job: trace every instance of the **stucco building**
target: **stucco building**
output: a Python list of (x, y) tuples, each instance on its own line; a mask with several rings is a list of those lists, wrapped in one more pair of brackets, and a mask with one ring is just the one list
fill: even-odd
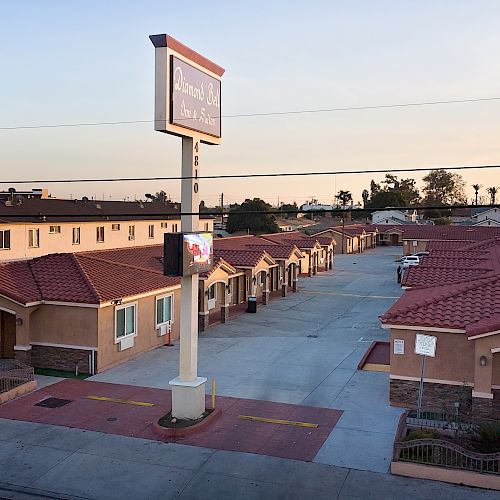
[[(50, 198), (23, 198), (18, 200), (14, 198), (0, 202), (0, 261), (28, 259), (49, 254), (100, 250), (162, 244), (165, 232), (179, 232), (181, 227), (180, 215), (180, 204), (176, 203), (76, 200), (66, 200)], [(201, 216), (199, 230), (213, 232), (213, 218)]]
[(384, 328), (390, 330), (391, 349), (390, 360), (390, 396), (391, 404), (408, 407), (415, 407), (417, 399), (422, 357), (414, 353), (415, 336), (419, 333), (437, 337), (436, 357), (427, 357), (425, 371), (424, 406), (455, 413), (457, 406), (462, 412), (484, 417), (500, 418), (500, 238), (477, 241), (442, 241), (430, 242), (427, 246), (430, 255), (422, 258), (420, 265), (406, 270), (402, 284), (407, 289), (402, 297), (380, 318)]

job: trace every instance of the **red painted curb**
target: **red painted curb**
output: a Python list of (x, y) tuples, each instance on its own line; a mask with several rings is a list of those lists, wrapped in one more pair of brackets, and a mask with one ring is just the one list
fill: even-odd
[(176, 437), (183, 437), (201, 432), (202, 431), (216, 420), (222, 415), (222, 411), (220, 408), (216, 408), (210, 415), (200, 422), (189, 427), (175, 429), (173, 428), (169, 428), (159, 425), (158, 421), (152, 423), (153, 429), (156, 434), (161, 437), (167, 438)]

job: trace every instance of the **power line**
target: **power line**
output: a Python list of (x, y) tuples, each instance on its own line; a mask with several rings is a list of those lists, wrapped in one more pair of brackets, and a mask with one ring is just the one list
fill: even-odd
[[(280, 210), (276, 209), (270, 210), (247, 210), (233, 212), (239, 215), (257, 215), (266, 214), (270, 215), (301, 214), (320, 214), (365, 213), (369, 213), (377, 211), (383, 211), (398, 210), (402, 211), (411, 210), (442, 210), (482, 208), (500, 208), (500, 204), (477, 205), (473, 204), (459, 204), (455, 205), (418, 205), (391, 207), (356, 208), (348, 207), (344, 208), (320, 209), (292, 209)], [(200, 212), (162, 212), (146, 213), (142, 212), (132, 213), (102, 213), (104, 214), (90, 213), (83, 214), (71, 213), (66, 214), (62, 213), (53, 214), (43, 213), (36, 214), (8, 213), (8, 220), (22, 218), (39, 219), (42, 221), (49, 218), (82, 218), (97, 219), (101, 218), (105, 221), (111, 217), (121, 217), (119, 219), (139, 217), (145, 219), (153, 217), (175, 217), (196, 215), (203, 216), (220, 216), (223, 212), (212, 210)], [(229, 215), (230, 212), (225, 211), (223, 215)], [(474, 226), (466, 226), (472, 229)]]
[[(238, 118), (295, 115), (326, 113), (334, 112), (400, 108), (454, 104), (499, 101), (500, 97), (489, 97), (485, 98), (474, 98), (450, 100), (440, 100), (389, 104), (358, 106), (295, 110), (255, 113), (246, 113), (225, 115), (221, 115), (222, 118)], [(154, 123), (155, 120), (126, 120), (122, 121), (84, 122), (74, 123), (52, 124), (9, 126), (1, 126), (0, 130), (20, 130), (41, 129), (60, 128), (83, 127), (124, 125), (129, 124), (135, 124)], [(213, 118), (220, 118), (216, 116)]]
[(422, 172), (440, 170), (471, 170), (475, 169), (480, 170), (500, 168), (500, 165), (466, 165), (462, 166), (432, 167), (397, 168), (389, 169), (378, 169), (372, 170), (368, 169), (354, 170), (302, 172), (255, 173), (251, 174), (219, 174), (193, 177), (173, 176), (145, 177), (121, 178), (98, 178), (76, 179), (52, 179), (16, 180), (0, 180), (0, 184), (17, 184), (80, 183), (111, 182), (148, 181), (167, 181), (189, 179), (223, 179), (281, 177), (295, 177), (334, 175), (347, 175), (391, 173), (416, 172)]

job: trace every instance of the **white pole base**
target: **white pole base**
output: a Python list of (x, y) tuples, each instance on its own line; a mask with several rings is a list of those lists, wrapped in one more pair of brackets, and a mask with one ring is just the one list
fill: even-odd
[(172, 417), (180, 419), (187, 419), (194, 420), (200, 418), (205, 411), (205, 385), (208, 378), (202, 377), (197, 377), (192, 381), (183, 381), (176, 377), (168, 383), (172, 389)]

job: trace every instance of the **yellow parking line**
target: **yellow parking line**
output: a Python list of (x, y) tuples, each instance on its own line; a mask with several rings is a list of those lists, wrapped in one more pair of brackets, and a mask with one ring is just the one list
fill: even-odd
[(363, 366), (363, 370), (368, 371), (390, 372), (390, 367), (389, 365), (373, 363), (367, 363)]
[(400, 297), (398, 296), (388, 296), (372, 295), (352, 294), (348, 293), (332, 292), (310, 291), (302, 291), (301, 293), (305, 294), (320, 295), (333, 295), (351, 297), (365, 298), (384, 299), (397, 299)]
[(244, 420), (248, 420), (268, 423), (284, 425), (288, 425), (304, 427), (313, 428), (318, 428), (319, 426), (318, 424), (285, 420), (268, 418), (252, 416), (244, 415), (240, 415), (237, 417)]
[(126, 400), (115, 398), (106, 397), (94, 396), (86, 396), (87, 399), (95, 400), (99, 401), (112, 402), (124, 404), (136, 405), (137, 406), (150, 407), (155, 406), (154, 404), (145, 402), (141, 402)]

